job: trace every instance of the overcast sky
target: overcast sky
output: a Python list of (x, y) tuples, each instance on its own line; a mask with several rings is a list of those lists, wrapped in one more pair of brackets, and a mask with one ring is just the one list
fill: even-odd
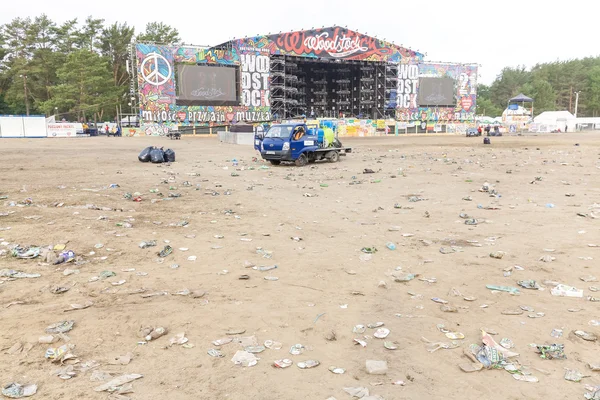
[(480, 83), (491, 83), (504, 66), (524, 65), (531, 67), (537, 63), (600, 55), (600, 44), (597, 23), (600, 7), (600, 1), (594, 0), (528, 0), (512, 1), (484, 0), (466, 2), (437, 0), (411, 1), (382, 0), (378, 1), (338, 0), (312, 0), (296, 1), (274, 0), (243, 1), (239, 0), (201, 0), (141, 1), (119, 0), (88, 1), (74, 0), (28, 0), (24, 3), (8, 0), (2, 0), (0, 24), (6, 23), (17, 17), (34, 17), (43, 13), (59, 23), (76, 17), (83, 21), (88, 15), (104, 19), (109, 23), (126, 21), (140, 32), (148, 21), (161, 21), (177, 28), (184, 42), (199, 45), (215, 45), (234, 37), (241, 37), (274, 32), (307, 29), (314, 27), (339, 25), (400, 44), (425, 53), (427, 61), (480, 63)]

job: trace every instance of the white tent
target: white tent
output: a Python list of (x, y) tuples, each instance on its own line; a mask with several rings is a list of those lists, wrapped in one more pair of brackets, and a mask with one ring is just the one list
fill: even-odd
[(545, 131), (552, 131), (559, 130), (562, 132), (571, 132), (575, 131), (576, 127), (576, 119), (570, 112), (566, 111), (546, 111), (534, 118), (534, 123), (539, 126), (543, 126), (546, 127)]

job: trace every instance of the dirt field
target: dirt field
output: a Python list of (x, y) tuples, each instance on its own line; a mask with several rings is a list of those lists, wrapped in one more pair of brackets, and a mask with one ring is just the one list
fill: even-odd
[[(132, 383), (134, 392), (110, 399), (352, 399), (342, 388), (367, 387), (373, 399), (584, 399), (585, 385), (600, 385), (600, 377), (586, 363), (600, 363), (598, 342), (582, 340), (571, 332), (577, 330), (600, 334), (600, 328), (588, 323), (600, 319), (599, 303), (587, 299), (600, 284), (580, 279), (599, 274), (600, 219), (600, 191), (600, 134), (588, 133), (550, 136), (492, 138), (492, 146), (483, 146), (481, 138), (433, 137), (345, 139), (355, 151), (337, 164), (319, 163), (302, 168), (251, 161), (256, 154), (252, 148), (222, 144), (211, 138), (185, 138), (179, 142), (160, 138), (96, 138), (1, 141), (0, 197), (0, 251), (0, 267), (41, 274), (39, 278), (0, 279), (0, 383), (36, 383), (39, 387), (35, 399), (108, 399), (109, 392), (95, 392), (101, 370), (116, 377), (129, 372), (144, 375)], [(465, 373), (458, 366), (471, 361), (462, 353), (472, 344), (481, 345), (481, 327), (494, 334), (494, 340), (511, 339), (519, 356), (511, 359), (521, 372), (517, 376), (536, 376), (538, 383), (520, 381), (501, 368)], [(44, 258), (16, 259), (9, 250), (16, 244), (48, 247), (63, 244), (78, 255), (74, 262), (52, 266)], [(256, 366), (244, 367), (230, 361), (236, 352), (245, 348), (235, 340), (252, 335), (260, 346), (267, 340), (283, 343), (280, 350), (266, 348)], [(44, 358), (46, 350), (66, 343), (74, 344), (76, 376), (65, 381), (52, 373), (64, 367)], [(171, 146), (178, 158), (171, 166), (138, 163), (137, 153), (147, 145)], [(55, 344), (38, 344), (49, 324), (74, 319), (75, 327)], [(437, 325), (465, 335), (456, 348), (429, 352), (423, 338), (436, 342), (451, 343)], [(567, 360), (544, 360), (533, 344), (563, 344)], [(557, 281), (584, 290), (584, 298), (558, 297), (550, 293)], [(386, 339), (374, 338), (375, 329), (353, 334), (354, 325), (381, 322), (391, 331)], [(168, 327), (167, 335), (144, 344), (140, 327)], [(387, 360), (387, 375), (368, 375), (365, 360)], [(565, 367), (590, 376), (577, 383), (564, 380)], [(489, 290), (487, 284), (518, 287), (521, 295)], [(133, 358), (128, 365), (112, 365), (107, 362), (131, 352)], [(521, 289), (518, 280), (535, 280), (543, 290)], [(290, 358), (295, 364), (285, 370), (272, 367), (273, 361)], [(169, 340), (183, 331), (190, 342), (169, 346)], [(296, 363), (308, 360), (321, 361), (314, 369), (299, 369)], [(443, 312), (435, 297), (446, 300), (458, 312)], [(410, 272), (420, 276), (403, 284), (393, 278)], [(174, 294), (185, 289), (207, 292), (203, 297)], [(168, 242), (174, 251), (162, 260), (157, 254)], [(217, 347), (211, 341), (232, 336), (233, 342)], [(305, 347), (301, 356), (288, 353), (295, 343)], [(478, 191), (487, 181), (498, 196)], [(157, 247), (139, 248), (140, 241), (157, 240)], [(124, 198), (124, 193), (141, 194), (141, 203)], [(104, 271), (113, 271), (117, 276), (92, 281)], [(279, 266), (265, 273), (246, 266)], [(478, 225), (466, 225), (461, 212), (477, 220)], [(100, 365), (85, 372), (80, 367), (93, 360)], [(89, 309), (63, 311), (91, 301)], [(65, 294), (51, 293), (55, 286), (70, 288)], [(396, 342), (398, 350), (385, 349), (384, 341)], [(257, 247), (272, 253), (270, 260), (257, 253)], [(329, 366), (346, 369), (345, 374), (330, 373)], [(370, 256), (360, 249), (375, 246), (378, 251)], [(551, 337), (552, 329), (562, 329), (562, 338)], [(32, 198), (31, 206), (9, 205)], [(498, 250), (506, 253), (500, 260), (489, 256)], [(222, 359), (206, 353), (220, 348)], [(386, 242), (396, 243), (397, 250), (386, 249)], [(366, 348), (354, 343), (352, 339), (364, 339)], [(64, 269), (80, 271), (65, 277)], [(362, 174), (365, 167), (376, 173)], [(133, 227), (117, 226), (128, 221)]]

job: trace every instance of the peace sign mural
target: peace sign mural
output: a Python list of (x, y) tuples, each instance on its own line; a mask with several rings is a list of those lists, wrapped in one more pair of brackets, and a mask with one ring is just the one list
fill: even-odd
[(138, 64), (138, 71), (137, 78), (140, 96), (141, 109), (150, 106), (156, 111), (166, 109), (168, 104), (174, 104), (176, 95), (174, 71), (175, 73), (173, 49), (166, 46), (160, 46), (149, 44), (137, 44), (136, 49)]
[(148, 54), (143, 60), (140, 67), (141, 75), (144, 81), (154, 86), (160, 86), (168, 82), (172, 74), (172, 69), (168, 60), (163, 56), (154, 52)]

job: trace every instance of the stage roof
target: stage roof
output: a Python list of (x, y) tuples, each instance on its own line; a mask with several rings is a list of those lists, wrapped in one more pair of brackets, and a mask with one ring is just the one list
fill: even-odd
[(288, 55), (313, 58), (326, 58), (344, 60), (383, 61), (400, 62), (419, 62), (423, 60), (424, 54), (418, 52), (375, 37), (370, 36), (342, 27), (334, 26), (332, 27), (297, 31), (242, 38), (229, 41), (214, 47), (219, 48), (232, 47), (247, 51), (252, 49), (275, 55)]

